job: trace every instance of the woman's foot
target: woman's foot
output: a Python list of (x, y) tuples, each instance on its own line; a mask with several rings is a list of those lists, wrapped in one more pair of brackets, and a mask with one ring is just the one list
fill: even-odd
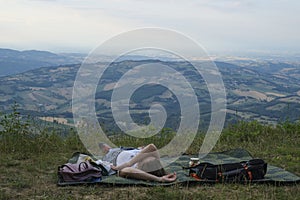
[(177, 177), (175, 171), (174, 173), (168, 174), (161, 177), (159, 178), (161, 178), (161, 182), (174, 182), (175, 181)]

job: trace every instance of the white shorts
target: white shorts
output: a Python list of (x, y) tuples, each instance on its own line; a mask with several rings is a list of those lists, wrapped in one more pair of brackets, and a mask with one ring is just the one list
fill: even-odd
[[(129, 161), (134, 157), (140, 152), (142, 151), (139, 149), (135, 149), (133, 150), (126, 150), (121, 152), (118, 156), (116, 160), (116, 165), (118, 166)], [(132, 166), (133, 167), (137, 168), (135, 167), (137, 167), (137, 163)]]

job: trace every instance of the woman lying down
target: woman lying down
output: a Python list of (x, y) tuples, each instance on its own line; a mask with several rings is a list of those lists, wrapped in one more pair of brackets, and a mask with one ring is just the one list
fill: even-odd
[(142, 148), (112, 148), (107, 144), (103, 143), (99, 143), (99, 146), (103, 153), (105, 154), (102, 160), (109, 163), (113, 163), (112, 164), (111, 168), (114, 172), (110, 174), (117, 172), (119, 176), (127, 178), (132, 178), (137, 179), (154, 181), (161, 182), (172, 182), (176, 180), (176, 172), (167, 174), (163, 168), (160, 161), (160, 157), (157, 149), (154, 144), (150, 144)]

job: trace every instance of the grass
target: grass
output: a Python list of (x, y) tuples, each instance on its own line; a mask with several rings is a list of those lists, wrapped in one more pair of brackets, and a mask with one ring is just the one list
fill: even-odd
[[(299, 198), (300, 194), (300, 185), (278, 186), (253, 184), (249, 185), (237, 184), (193, 185), (182, 185), (178, 184), (170, 187), (148, 187), (128, 186), (124, 187), (97, 185), (90, 186), (56, 187), (57, 175), (57, 167), (67, 161), (74, 151), (85, 151), (84, 147), (72, 129), (69, 136), (64, 138), (57, 133), (53, 132), (49, 133), (41, 131), (40, 135), (32, 135), (30, 131), (30, 122), (22, 120), (17, 112), (1, 117), (0, 125), (3, 127), (0, 130), (0, 199), (113, 199), (215, 199), (292, 199)], [(295, 123), (285, 122), (274, 127), (261, 124), (255, 121), (251, 122), (240, 122), (230, 126), (225, 129), (213, 151), (221, 151), (239, 147), (247, 149), (256, 157), (262, 158), (270, 164), (281, 167), (300, 176), (300, 123)], [(152, 142), (161, 147), (175, 135), (169, 130), (164, 130), (164, 140), (162, 141), (160, 136), (144, 139), (138, 139), (125, 136), (112, 138), (114, 143), (125, 146), (139, 146)], [(192, 154), (198, 152), (203, 140), (203, 135), (199, 133), (187, 152)]]

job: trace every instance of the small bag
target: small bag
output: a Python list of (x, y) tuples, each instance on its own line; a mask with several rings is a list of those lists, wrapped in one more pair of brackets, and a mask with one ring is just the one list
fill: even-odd
[(71, 164), (73, 163), (67, 163), (59, 167), (58, 168), (58, 175), (60, 179), (66, 182), (74, 182), (87, 181), (99, 178), (103, 177), (102, 176), (102, 170), (94, 166), (88, 161), (84, 161), (84, 162), (77, 163)]
[(237, 163), (232, 163), (215, 165), (210, 163), (204, 162), (192, 167), (184, 168), (189, 170), (189, 175), (194, 178), (200, 180), (210, 180), (218, 182), (239, 182), (256, 180), (263, 179), (267, 171), (267, 164), (261, 159), (253, 159), (248, 161)]

